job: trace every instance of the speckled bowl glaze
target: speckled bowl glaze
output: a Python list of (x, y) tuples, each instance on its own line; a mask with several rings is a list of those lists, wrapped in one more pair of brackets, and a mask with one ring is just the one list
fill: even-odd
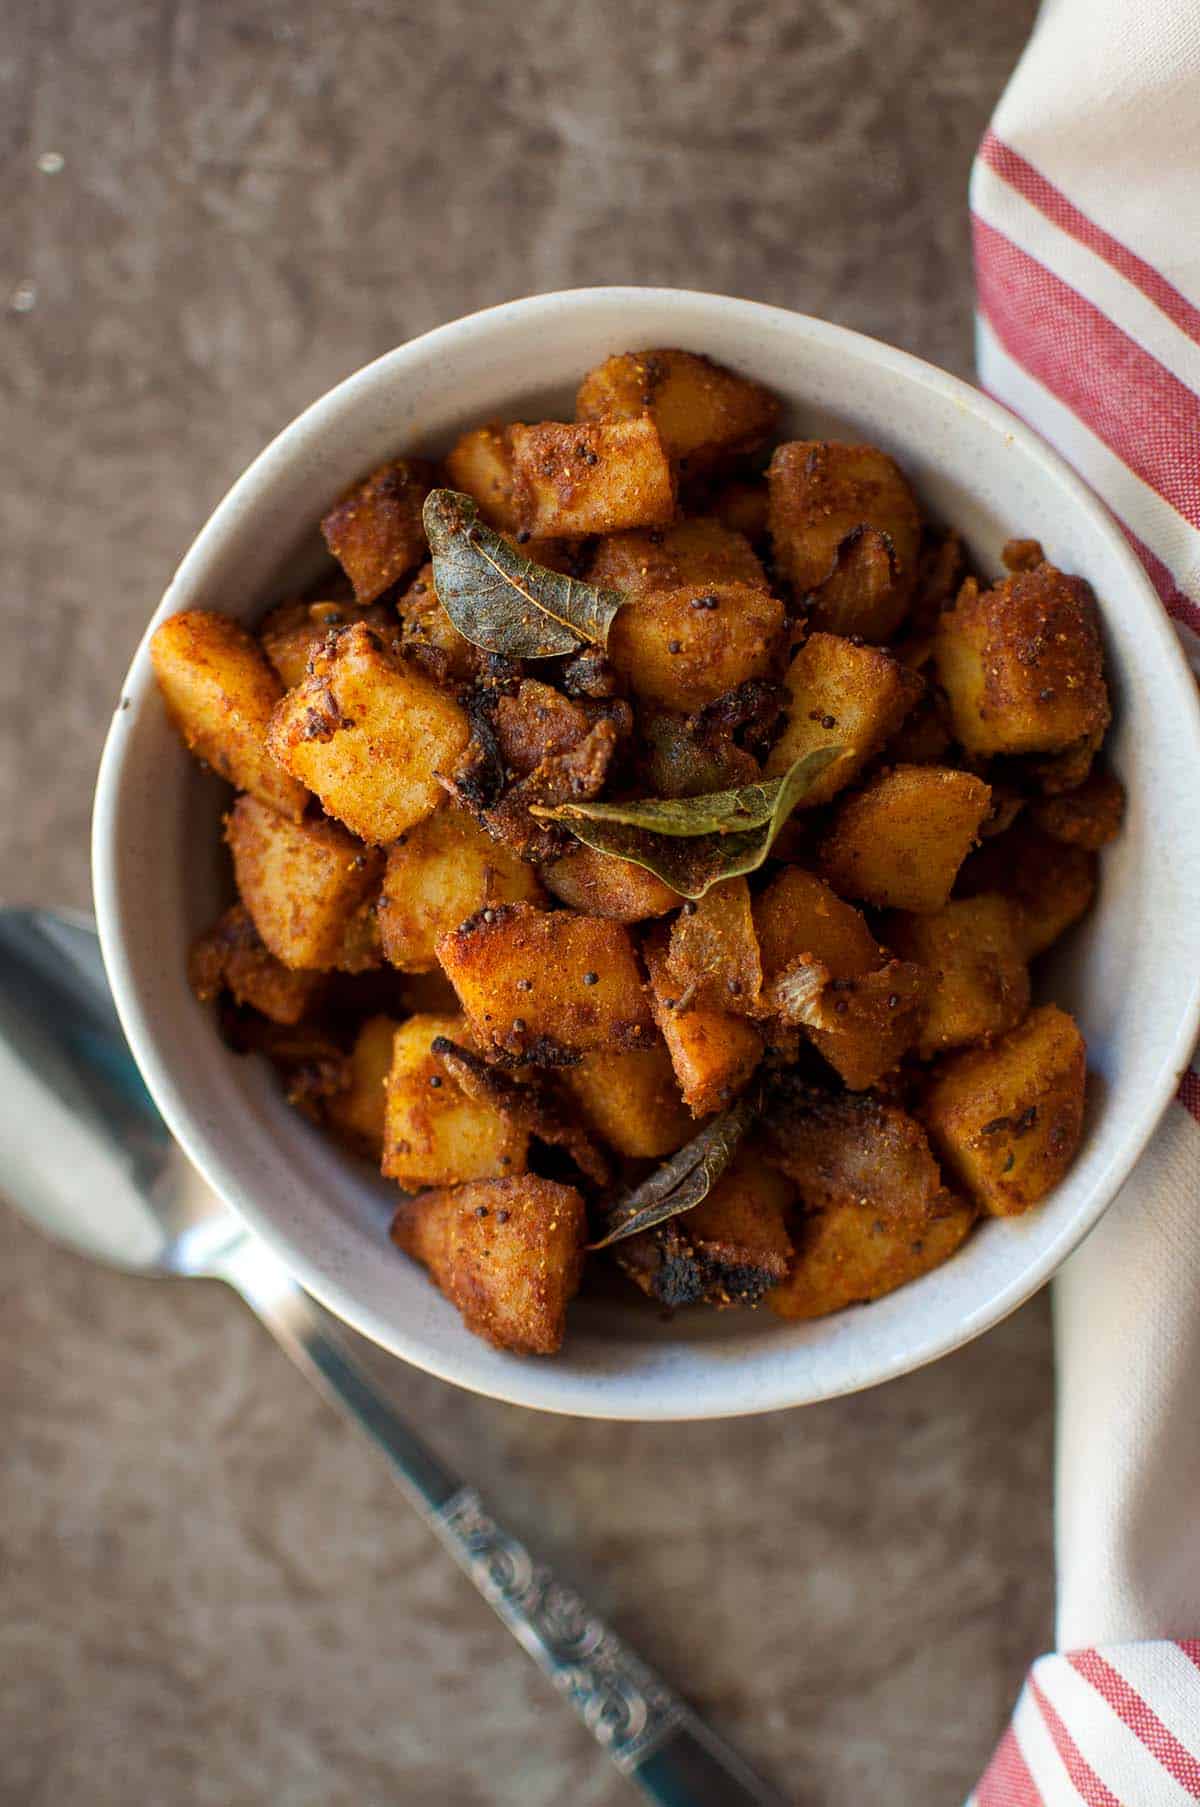
[(762, 1313), (684, 1313), (666, 1325), (652, 1308), (580, 1300), (558, 1359), (522, 1359), (499, 1353), (465, 1332), (455, 1311), (387, 1240), (391, 1189), (337, 1151), (287, 1107), (267, 1066), (229, 1054), (185, 983), (187, 944), (224, 901), (229, 883), (218, 833), (225, 789), (199, 773), (166, 723), (142, 640), (118, 701), (99, 776), (94, 819), (94, 887), (104, 955), (127, 1036), (164, 1117), (196, 1165), (323, 1303), (396, 1355), (459, 1385), (508, 1401), (564, 1413), (641, 1420), (717, 1417), (797, 1405), (870, 1386), (945, 1354), (993, 1325), (1039, 1288), (1097, 1221), (1145, 1145), (1187, 1059), (1200, 1015), (1200, 723), (1196, 691), (1157, 599), (1112, 518), (1058, 457), (1003, 409), (940, 370), (855, 333), (773, 307), (690, 292), (615, 288), (565, 292), (509, 303), (443, 327), (376, 360), (310, 407), (249, 466), (197, 537), (149, 626), (184, 608), (209, 607), (248, 620), (323, 565), (316, 522), (345, 485), (391, 454), (443, 451), (466, 425), (491, 417), (566, 418), (581, 373), (611, 352), (672, 344), (705, 353), (768, 384), (785, 399), (784, 433), (878, 442), (900, 460), (932, 514), (961, 528), (978, 565), (994, 573), (1007, 536), (1038, 536), (1056, 563), (1091, 580), (1103, 609), (1116, 714), (1109, 751), (1131, 799), (1123, 838), (1105, 854), (1098, 906), (1041, 977), (1041, 989), (1074, 1011), (1088, 1039), (1092, 1075), (1085, 1140), (1071, 1174), (1042, 1207), (1021, 1221), (988, 1221), (950, 1263), (885, 1299), (822, 1321), (788, 1326)]

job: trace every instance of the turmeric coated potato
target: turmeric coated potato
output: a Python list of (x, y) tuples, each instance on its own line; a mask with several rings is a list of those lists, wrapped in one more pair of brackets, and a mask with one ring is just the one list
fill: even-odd
[(567, 1186), (528, 1175), (431, 1191), (400, 1203), (390, 1233), (399, 1247), (427, 1267), (434, 1282), (460, 1312), (467, 1327), (499, 1348), (522, 1354), (553, 1354), (564, 1341), (566, 1305), (578, 1289), (587, 1221), (580, 1193)]
[(677, 995), (676, 1010), (694, 1003), (711, 1010), (753, 1015), (759, 1007), (764, 977), (747, 879), (736, 877), (714, 884), (701, 899), (685, 905), (671, 923), (665, 956), (665, 973)]
[(451, 774), (469, 741), (469, 728), (463, 708), (408, 662), (393, 655), (369, 629), (357, 624), (321, 650), (313, 659), (309, 678), (280, 702), (270, 723), (269, 746), (283, 766), (316, 793), (324, 808), (366, 842), (389, 843), (430, 813), (445, 795), (438, 776)]
[(331, 633), (359, 621), (387, 636), (395, 632), (398, 623), (384, 604), (361, 606), (349, 601), (319, 601), (310, 603), (301, 600), (281, 603), (265, 617), (258, 630), (258, 638), (264, 652), (281, 679), (284, 689), (291, 689), (303, 682), (310, 657)]
[(226, 838), (231, 850), (239, 895), (266, 947), (288, 967), (330, 970), (338, 964), (352, 917), (362, 903), (379, 887), (383, 856), (361, 844), (334, 823), (320, 821), (290, 822), (251, 796), (240, 796), (226, 820)]
[(291, 820), (300, 821), (308, 800), (307, 789), (284, 769), (268, 746), (268, 724), (284, 689), (280, 679), (253, 636), (231, 619), (198, 609), (175, 615), (160, 625), (151, 639), (150, 653), (157, 681), (169, 715), (189, 750), (221, 776)]
[(601, 852), (580, 843), (540, 869), (545, 887), (561, 902), (586, 915), (603, 917), (629, 924), (661, 916), (681, 905), (682, 898), (657, 876), (632, 862)]
[(384, 464), (351, 489), (323, 519), (321, 528), (327, 547), (351, 581), (358, 604), (370, 604), (425, 557), (427, 546), (422, 517), (423, 504), (436, 477), (432, 467), (422, 460), (400, 459)]
[(1120, 831), (1124, 813), (1125, 793), (1120, 781), (1109, 773), (1093, 773), (1078, 789), (1043, 798), (1030, 806), (1030, 818), (1038, 828), (1055, 840), (1093, 852), (1098, 851), (1116, 838)]
[(460, 634), (438, 599), (431, 562), (426, 561), (401, 596), (397, 605), (400, 619), (400, 642), (402, 651), (421, 664), (429, 676), (442, 679), (449, 688), (456, 689), (471, 682), (479, 670), (482, 655), (479, 648)]
[(519, 525), (513, 492), (514, 488), (513, 459), (509, 427), (503, 421), (492, 421), (463, 434), (443, 461), (449, 486), (475, 500), (483, 519), (498, 530), (514, 532)]
[(535, 871), (483, 831), (465, 811), (442, 807), (407, 831), (389, 848), (378, 915), (384, 958), (406, 973), (427, 971), (437, 967), (437, 941), (482, 908), (503, 903), (540, 901), (543, 894)]
[(612, 623), (608, 646), (609, 658), (637, 698), (678, 711), (695, 711), (743, 682), (768, 674), (784, 622), (783, 605), (767, 591), (738, 582), (710, 583), (700, 592), (694, 586), (650, 592), (622, 607)]
[(394, 1033), (391, 1061), (385, 1084), (383, 1173), (409, 1190), (428, 1185), (444, 1186), (520, 1173), (525, 1167), (528, 1133), (487, 1098), (468, 1097), (430, 1049), (440, 1036), (462, 1045), (475, 1046), (464, 1017), (414, 1015)]
[(944, 1263), (961, 1247), (977, 1218), (973, 1206), (953, 1200), (942, 1215), (921, 1226), (883, 1217), (871, 1208), (847, 1203), (806, 1216), (794, 1230), (796, 1249), (790, 1275), (767, 1295), (770, 1308), (784, 1320), (812, 1319), (882, 1297)]
[(669, 524), (675, 512), (674, 480), (668, 458), (652, 420), (643, 418), (608, 423), (575, 425), (547, 422), (536, 425), (514, 425), (510, 430), (514, 484), (513, 497), (518, 529), (534, 538), (609, 533), (630, 528)]
[(795, 1183), (804, 1206), (816, 1212), (854, 1204), (888, 1220), (920, 1225), (942, 1214), (949, 1204), (942, 1175), (923, 1126), (899, 1107), (873, 1095), (829, 1092), (785, 1073), (772, 1087), (764, 1120), (765, 1147), (770, 1159)]
[(699, 595), (711, 585), (730, 583), (768, 590), (764, 568), (745, 536), (708, 517), (685, 519), (665, 528), (610, 534), (598, 542), (589, 565), (588, 580), (597, 586), (618, 589), (634, 600), (658, 591), (691, 588)]
[(657, 1158), (673, 1152), (693, 1135), (696, 1127), (679, 1091), (665, 1043), (656, 1040), (646, 1048), (611, 1052), (600, 1050), (585, 1055), (579, 1063), (563, 1070), (562, 1082), (592, 1128), (620, 1155), (633, 1158)]
[(325, 1117), (334, 1132), (355, 1152), (379, 1165), (383, 1157), (387, 1098), (385, 1088), (392, 1066), (395, 1036), (401, 1025), (393, 1018), (377, 1014), (362, 1021), (349, 1057), (346, 1089), (333, 1094), (325, 1105)]
[(1094, 852), (1050, 837), (1023, 817), (1004, 833), (989, 840), (964, 863), (955, 889), (960, 896), (971, 897), (993, 892), (1006, 897), (1015, 908), (1018, 944), (1025, 961), (1043, 953), (1087, 912), (1096, 892), (1098, 861)]
[(1035, 1008), (1020, 1025), (988, 1046), (952, 1053), (936, 1069), (922, 1106), (932, 1142), (950, 1171), (987, 1212), (998, 1216), (1021, 1214), (1040, 1201), (1063, 1176), (1077, 1149), (1082, 1133), (1085, 1085), (1085, 1044), (1072, 1018), (1052, 1003)]
[(748, 1084), (762, 1056), (763, 1044), (759, 1031), (743, 1016), (690, 1003), (679, 992), (667, 970), (665, 950), (648, 941), (643, 950), (650, 977), (650, 999), (655, 1021), (666, 1043), (682, 1096), (695, 1118), (723, 1108)]
[(754, 450), (768, 439), (778, 415), (778, 402), (768, 389), (700, 355), (674, 348), (626, 353), (611, 357), (584, 377), (577, 396), (576, 412), (578, 420), (631, 420), (647, 414), (654, 422), (669, 457), (684, 463), (690, 473), (706, 470), (721, 458)]
[(786, 724), (766, 762), (767, 776), (782, 776), (799, 757), (823, 747), (840, 746), (845, 751), (825, 769), (803, 799), (805, 808), (823, 804), (851, 781), (900, 726), (925, 689), (920, 676), (875, 647), (865, 646), (837, 636), (814, 632), (791, 660), (784, 679), (788, 695)]
[(190, 949), (188, 963), (189, 985), (200, 1002), (212, 1002), (227, 990), (237, 1004), (249, 1006), (275, 1023), (289, 1026), (299, 1023), (315, 1006), (326, 983), (322, 973), (289, 968), (267, 949), (243, 903), (229, 908), (213, 927), (197, 938)]
[(969, 773), (944, 767), (898, 766), (877, 774), (862, 789), (842, 799), (818, 852), (821, 873), (842, 896), (882, 906), (918, 912), (940, 909), (949, 897), (958, 870), (973, 845), (990, 804), (990, 787)]
[(1024, 955), (1019, 914), (1008, 898), (985, 893), (951, 901), (938, 911), (920, 915), (896, 913), (884, 920), (881, 933), (897, 954), (924, 967), (931, 974), (932, 988), (926, 1001), (918, 1049), (921, 1059), (928, 1060), (941, 1051), (982, 1041), (1014, 1027), (1027, 1014), (1030, 998), (1030, 982)]

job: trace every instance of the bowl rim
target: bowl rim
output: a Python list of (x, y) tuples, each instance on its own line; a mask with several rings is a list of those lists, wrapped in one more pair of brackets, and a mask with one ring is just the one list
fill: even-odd
[(1033, 1263), (975, 1309), (931, 1334), (919, 1336), (838, 1386), (806, 1387), (803, 1361), (774, 1364), (776, 1378), (739, 1396), (735, 1377), (724, 1380), (719, 1400), (607, 1406), (586, 1388), (572, 1388), (553, 1362), (514, 1361), (485, 1376), (462, 1373), (456, 1362), (385, 1325), (337, 1277), (326, 1274), (246, 1192), (222, 1155), (220, 1139), (201, 1127), (139, 997), (119, 906), (117, 831), (132, 719), (152, 689), (147, 645), (157, 625), (187, 604), (182, 593), (240, 515), (259, 484), (291, 456), (294, 442), (354, 407), (384, 379), (481, 331), (502, 332), (508, 323), (546, 317), (548, 329), (565, 308), (700, 305), (715, 314), (781, 326), (933, 389), (1013, 442), (1027, 458), (1068, 489), (1141, 601), (1142, 629), (1177, 676), (1178, 731), (1200, 761), (1200, 696), (1175, 631), (1143, 567), (1104, 502), (1034, 430), (995, 398), (927, 361), (862, 333), (780, 306), (702, 291), (655, 286), (611, 285), (551, 291), (479, 309), (409, 340), (358, 368), (311, 403), (278, 432), (235, 480), (199, 529), (147, 624), (122, 683), (101, 756), (92, 816), (92, 883), (102, 952), (122, 1026), (142, 1075), (173, 1135), (211, 1188), (240, 1215), (306, 1290), (355, 1330), (425, 1372), (486, 1397), (560, 1414), (641, 1422), (669, 1422), (751, 1415), (854, 1393), (915, 1370), (952, 1352), (1002, 1321), (1037, 1292), (1098, 1223), (1143, 1152), (1188, 1067), (1200, 1025), (1200, 968), (1196, 971), (1153, 1084), (1146, 1085), (1129, 1134), (1095, 1179), (1091, 1196)]

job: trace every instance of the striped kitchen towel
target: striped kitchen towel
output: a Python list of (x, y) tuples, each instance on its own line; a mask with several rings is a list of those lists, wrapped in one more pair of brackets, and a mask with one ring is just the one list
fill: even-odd
[[(977, 359), (981, 384), (1050, 441), (1109, 504), (1143, 563), (1200, 675), (1200, 0), (1048, 0), (980, 149), (970, 186), (978, 294)], [(1056, 1511), (1059, 1653), (1040, 1658), (969, 1807), (1159, 1807), (1200, 1800), (1200, 1082), (1194, 1061), (1151, 1147), (1102, 1222), (1054, 1285), (1058, 1392)]]

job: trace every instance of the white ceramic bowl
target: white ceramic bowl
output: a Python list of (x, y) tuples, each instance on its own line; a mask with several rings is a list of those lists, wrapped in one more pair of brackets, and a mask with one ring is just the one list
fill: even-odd
[(364, 1333), (417, 1366), (487, 1395), (553, 1411), (626, 1419), (716, 1417), (795, 1405), (863, 1388), (940, 1356), (996, 1323), (1041, 1285), (1101, 1215), (1146, 1142), (1186, 1063), (1200, 1014), (1200, 720), (1195, 689), (1158, 600), (1111, 518), (1061, 460), (1015, 419), (962, 382), (893, 349), (832, 325), (756, 303), (672, 290), (602, 289), (565, 292), (507, 304), (447, 325), (378, 359), (310, 407), (248, 468), (199, 534), (149, 626), (184, 608), (209, 607), (248, 620), (322, 565), (317, 520), (345, 485), (391, 454), (443, 451), (464, 426), (490, 417), (567, 418), (577, 379), (606, 354), (636, 346), (677, 345), (705, 353), (768, 384), (786, 400), (785, 434), (876, 441), (899, 458), (932, 514), (962, 529), (975, 560), (993, 573), (1007, 536), (1037, 536), (1057, 564), (1092, 581), (1103, 609), (1116, 713), (1109, 753), (1130, 794), (1125, 833), (1105, 855), (1098, 907), (1057, 958), (1043, 988), (1075, 1013), (1087, 1037), (1092, 1074), (1085, 1141), (1069, 1176), (1043, 1206), (1021, 1221), (988, 1221), (949, 1264), (880, 1301), (819, 1322), (785, 1325), (765, 1313), (685, 1313), (664, 1325), (654, 1310), (581, 1301), (573, 1310), (565, 1350), (552, 1361), (508, 1357), (466, 1333), (455, 1311), (387, 1240), (390, 1188), (350, 1162), (287, 1107), (267, 1066), (229, 1054), (185, 983), (187, 944), (218, 910), (228, 884), (217, 824), (228, 793), (198, 771), (165, 722), (143, 640), (128, 675), (103, 756), (94, 817), (94, 885), (104, 954), (125, 1030), (158, 1106), (192, 1160), (318, 1298)]

